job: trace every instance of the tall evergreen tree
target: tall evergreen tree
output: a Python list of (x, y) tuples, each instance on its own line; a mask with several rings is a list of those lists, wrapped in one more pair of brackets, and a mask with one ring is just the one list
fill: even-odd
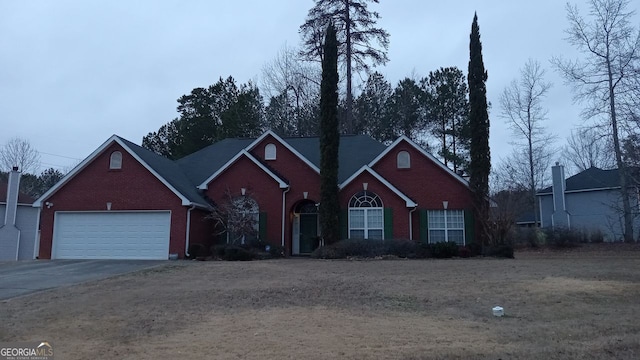
[(470, 58), (468, 72), (470, 113), (469, 118), (469, 126), (471, 134), (470, 145), (470, 164), (469, 168), (470, 186), (474, 194), (474, 204), (476, 212), (476, 220), (479, 224), (481, 230), (477, 240), (483, 244), (487, 244), (489, 238), (488, 234), (489, 206), (488, 200), (489, 192), (489, 175), (491, 167), (489, 140), (489, 121), (486, 94), (486, 83), (488, 76), (483, 63), (482, 50), (477, 14), (474, 15), (470, 37)]
[[(309, 10), (305, 23), (299, 27), (303, 40), (303, 46), (302, 55), (310, 59), (322, 59), (324, 55), (324, 47), (322, 41), (324, 31), (329, 23), (335, 24), (339, 32), (338, 44), (340, 56), (343, 56), (346, 69), (346, 78), (347, 86), (345, 110), (346, 129), (347, 133), (353, 133), (353, 125), (352, 106), (353, 102), (352, 81), (352, 72), (368, 71), (370, 67), (386, 63), (388, 59), (386, 52), (389, 44), (389, 35), (387, 31), (381, 28), (375, 27), (376, 22), (380, 17), (378, 13), (368, 9), (368, 2), (378, 3), (380, 0), (315, 0), (315, 6)], [(371, 42), (376, 41), (381, 48), (376, 48)]]
[(452, 167), (455, 172), (466, 169), (469, 163), (468, 156), (470, 132), (468, 128), (469, 116), (468, 89), (464, 73), (456, 67), (447, 67), (430, 72), (429, 76), (421, 81), (426, 95), (426, 102), (429, 121), (434, 124), (433, 133), (440, 141), (438, 153), (442, 158), (445, 165)]
[(339, 230), (338, 217), (339, 213), (338, 190), (338, 153), (340, 140), (338, 118), (338, 70), (337, 66), (338, 56), (338, 45), (335, 27), (330, 23), (326, 31), (322, 69), (320, 108), (321, 117), (320, 138), (320, 145), (321, 161), (320, 165), (321, 179), (321, 197), (319, 211), (321, 231), (325, 244), (329, 244), (339, 240)]
[(206, 88), (194, 88), (190, 94), (179, 97), (177, 110), (181, 116), (164, 125), (156, 132), (152, 132), (143, 138), (142, 146), (161, 155), (174, 159), (183, 157), (201, 149), (215, 142), (228, 137), (254, 137), (259, 135), (262, 131), (264, 115), (263, 102), (262, 98), (257, 87), (250, 82), (239, 87), (233, 78), (229, 77), (224, 81), (221, 77), (217, 83)]

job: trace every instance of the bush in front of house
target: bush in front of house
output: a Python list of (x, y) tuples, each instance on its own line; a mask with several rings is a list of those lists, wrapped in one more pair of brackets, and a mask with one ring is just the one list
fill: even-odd
[(261, 260), (285, 257), (285, 248), (281, 246), (268, 244), (260, 241), (247, 242), (249, 243), (239, 245), (233, 244), (223, 244), (215, 245), (211, 248), (211, 252), (214, 258), (229, 261), (238, 261)]
[(578, 247), (581, 242), (583, 242), (583, 235), (581, 231), (564, 228), (557, 227), (555, 228), (545, 228), (544, 231), (546, 238), (547, 244), (553, 247), (558, 248), (571, 248)]
[(484, 250), (484, 255), (490, 257), (509, 258), (514, 259), (514, 249), (512, 245), (508, 244), (501, 244), (499, 245), (487, 246)]
[[(431, 244), (427, 244), (405, 239), (391, 240), (384, 240), (347, 239), (336, 243), (318, 248), (311, 255), (312, 258), (330, 259), (342, 259), (352, 257), (369, 258), (385, 256), (395, 256), (400, 258), (421, 259), (434, 257), (435, 258), (448, 258), (460, 256), (461, 248), (456, 242), (447, 242)], [(469, 249), (462, 247), (462, 257), (469, 257), (473, 254)]]
[(450, 258), (458, 256), (459, 250), (459, 245), (455, 242), (440, 242), (433, 244), (431, 244), (432, 248), (432, 254), (434, 258)]

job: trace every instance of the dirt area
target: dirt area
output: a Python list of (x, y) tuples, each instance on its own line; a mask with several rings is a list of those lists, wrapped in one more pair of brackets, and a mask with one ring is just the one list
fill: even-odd
[[(514, 260), (481, 259), (332, 261), (305, 259), (290, 259), (248, 262), (210, 262), (176, 261), (165, 266), (113, 278), (31, 295), (0, 302), (0, 341), (51, 341), (58, 359), (479, 359), (640, 359), (640, 251), (635, 247), (604, 247), (573, 251), (519, 251)], [(504, 306), (506, 317), (494, 317), (491, 310), (496, 305)]]

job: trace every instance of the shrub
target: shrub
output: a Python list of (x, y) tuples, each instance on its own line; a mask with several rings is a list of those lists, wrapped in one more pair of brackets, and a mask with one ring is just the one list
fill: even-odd
[(414, 241), (410, 240), (403, 239), (401, 240), (391, 240), (386, 242), (388, 251), (387, 252), (388, 254), (403, 258), (418, 258), (418, 243)]
[(432, 253), (433, 257), (438, 258), (450, 258), (458, 256), (459, 249), (459, 245), (455, 242), (439, 242), (432, 245)]
[(472, 256), (472, 252), (471, 251), (468, 247), (464, 246), (465, 247), (460, 247), (458, 252), (458, 256), (462, 258), (468, 258)]
[(211, 250), (214, 256), (220, 259), (228, 261), (247, 261), (252, 260), (257, 257), (256, 254), (249, 249), (248, 246), (242, 245), (225, 244), (221, 245), (217, 245), (213, 246)]
[(591, 243), (600, 243), (604, 242), (604, 236), (602, 232), (598, 229), (594, 230), (592, 230), (590, 234), (589, 239)]
[(269, 245), (269, 250), (268, 252), (271, 258), (280, 258), (285, 256), (285, 249), (283, 246), (277, 245)]
[(549, 245), (558, 248), (570, 248), (577, 247), (582, 240), (583, 237), (580, 231), (573, 230), (565, 228), (546, 228), (545, 231), (546, 238)]

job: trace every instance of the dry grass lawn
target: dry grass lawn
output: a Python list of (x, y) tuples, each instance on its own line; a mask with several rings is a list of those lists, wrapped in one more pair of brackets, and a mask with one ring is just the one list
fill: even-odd
[[(114, 278), (35, 294), (0, 302), (0, 341), (51, 341), (59, 359), (454, 359), (640, 359), (640, 253), (637, 249), (600, 248), (570, 252), (517, 252), (515, 260), (480, 259), (331, 261), (304, 259), (292, 259), (246, 262), (171, 262), (164, 266)], [(506, 317), (492, 317), (491, 308), (496, 305), (504, 306)]]

